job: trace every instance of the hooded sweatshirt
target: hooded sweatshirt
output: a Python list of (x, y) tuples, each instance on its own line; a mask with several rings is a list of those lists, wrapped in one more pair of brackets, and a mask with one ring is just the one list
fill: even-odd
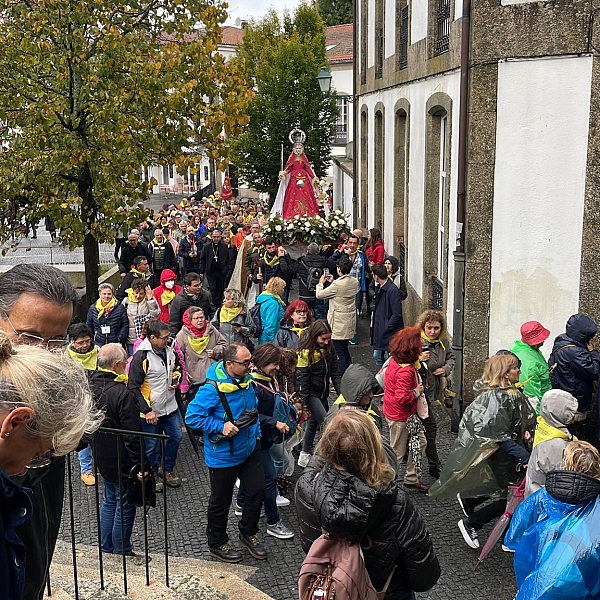
[(563, 460), (563, 453), (567, 443), (573, 439), (566, 426), (573, 422), (577, 409), (577, 400), (569, 393), (562, 390), (551, 390), (545, 393), (540, 404), (540, 415), (537, 419), (537, 427), (534, 438), (534, 446), (529, 460), (526, 478), (525, 497), (527, 497), (545, 485), (547, 473), (561, 467)]
[(176, 295), (180, 293), (182, 287), (176, 284), (170, 289), (165, 286), (165, 282), (171, 280), (176, 281), (178, 276), (170, 269), (164, 269), (161, 274), (160, 279), (160, 285), (152, 291), (157, 302), (160, 312), (158, 316), (159, 319), (168, 325), (169, 323), (169, 311), (172, 301)]
[(551, 355), (548, 362), (551, 372), (552, 387), (570, 392), (579, 401), (578, 411), (583, 412), (589, 410), (592, 398), (593, 384), (600, 377), (600, 356), (597, 350), (588, 350), (587, 345), (597, 332), (597, 325), (587, 316), (583, 314), (577, 314), (571, 316), (567, 322), (565, 334), (559, 335), (555, 340)]
[(526, 382), (522, 392), (531, 399), (538, 415), (540, 414), (540, 401), (546, 392), (552, 388), (548, 367), (548, 365), (541, 351), (520, 340), (516, 340), (511, 350), (521, 361), (521, 369), (520, 382)]

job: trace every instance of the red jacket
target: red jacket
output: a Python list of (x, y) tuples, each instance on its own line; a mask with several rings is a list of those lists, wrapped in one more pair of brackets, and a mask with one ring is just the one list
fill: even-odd
[(410, 415), (416, 413), (417, 402), (413, 392), (419, 384), (419, 380), (417, 371), (413, 364), (403, 365), (398, 364), (394, 358), (391, 358), (384, 379), (384, 385), (383, 412), (386, 418), (393, 421), (406, 422)]
[(157, 302), (160, 309), (160, 313), (158, 317), (160, 320), (167, 324), (169, 323), (169, 311), (171, 302), (163, 305), (162, 300), (162, 294), (166, 291), (171, 291), (175, 293), (175, 297), (181, 291), (182, 287), (176, 284), (175, 285), (172, 290), (167, 290), (164, 286), (165, 281), (176, 279), (176, 275), (171, 269), (164, 269), (161, 274), (161, 278), (160, 279), (161, 285), (153, 290), (153, 295)]
[(374, 245), (368, 248), (365, 252), (368, 261), (377, 264), (383, 264), (385, 257), (385, 250), (384, 245), (382, 241), (378, 240)]

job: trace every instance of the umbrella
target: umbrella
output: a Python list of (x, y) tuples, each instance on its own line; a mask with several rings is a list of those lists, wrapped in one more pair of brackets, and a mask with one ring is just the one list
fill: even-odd
[(506, 530), (513, 514), (524, 498), (525, 484), (525, 477), (519, 486), (508, 486), (508, 497), (506, 509), (496, 524), (481, 551), (474, 569), (475, 571), (489, 553), (499, 539)]
[(177, 389), (175, 395), (179, 410), (189, 438), (192, 446), (198, 457), (200, 457), (200, 450), (198, 440), (194, 431), (185, 423), (186, 407), (183, 402), (179, 389)]

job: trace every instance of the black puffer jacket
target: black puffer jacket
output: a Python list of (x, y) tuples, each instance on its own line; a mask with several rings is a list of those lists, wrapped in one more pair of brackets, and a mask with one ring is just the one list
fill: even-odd
[(600, 482), (595, 478), (584, 473), (565, 470), (556, 470), (548, 473), (546, 477), (546, 491), (553, 497), (561, 502), (574, 505), (588, 502), (600, 495)]
[(376, 589), (382, 589), (394, 565), (398, 566), (386, 595), (386, 600), (398, 600), (413, 599), (412, 591), (422, 592), (430, 589), (439, 579), (441, 571), (429, 534), (419, 514), (406, 494), (393, 483), (378, 491), (367, 486), (355, 476), (338, 470), (318, 456), (314, 456), (297, 483), (295, 497), (302, 547), (306, 553), (315, 539), (321, 535), (321, 528), (346, 539), (362, 540), (366, 568)]
[(299, 283), (299, 298), (304, 299), (314, 299), (316, 295), (315, 291), (309, 291), (306, 287), (309, 268), (316, 268), (323, 269), (328, 266), (328, 261), (326, 257), (319, 254), (308, 254), (296, 260), (290, 262), (286, 261), (280, 261), (281, 270), (283, 274), (287, 276), (297, 274)]
[(578, 400), (578, 410), (581, 412), (589, 410), (591, 404), (593, 383), (600, 375), (600, 356), (597, 350), (588, 351), (587, 344), (597, 332), (597, 325), (587, 315), (577, 314), (570, 317), (566, 326), (566, 333), (558, 336), (555, 341), (548, 363), (551, 369), (551, 379), (553, 388), (561, 389), (570, 393)]
[[(280, 328), (276, 336), (274, 343), (278, 346), (282, 348), (286, 348), (290, 349), (297, 350), (300, 343), (300, 339), (297, 334), (297, 333), (291, 330), (291, 325), (285, 322)], [(303, 337), (308, 329), (307, 328), (303, 335)]]
[(337, 393), (341, 394), (341, 377), (336, 353), (332, 351), (325, 357), (310, 365), (308, 365), (307, 355), (308, 351), (304, 350), (299, 353), (298, 363), (295, 375), (295, 388), (299, 397), (306, 402), (309, 396), (318, 397), (325, 403), (329, 395), (330, 391), (329, 381), (331, 380)]

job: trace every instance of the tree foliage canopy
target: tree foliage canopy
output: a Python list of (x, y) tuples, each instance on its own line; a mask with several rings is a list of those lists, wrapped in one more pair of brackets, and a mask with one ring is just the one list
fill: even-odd
[(332, 26), (344, 24), (348, 24), (353, 22), (353, 4), (352, 0), (318, 0), (316, 4), (318, 10), (326, 26)]
[(325, 52), (325, 27), (317, 10), (303, 3), (291, 16), (286, 11), (282, 20), (273, 9), (260, 20), (250, 22), (246, 29), (243, 42), (239, 50), (239, 59), (243, 65), (246, 80), (253, 83), (255, 93), (248, 110), (250, 120), (243, 133), (233, 141), (233, 157), (238, 167), (240, 176), (257, 190), (270, 192), (273, 198), (277, 188), (282, 144), (285, 163), (291, 151), (288, 135), (293, 128), (298, 127), (306, 133), (306, 155), (313, 165), (317, 176), (324, 176), (330, 156), (330, 146), (337, 110), (334, 98), (322, 95), (316, 78), (320, 70), (327, 62)]
[(88, 288), (97, 276), (98, 251), (97, 240), (114, 238), (115, 230), (138, 218), (139, 214), (117, 210), (126, 201), (131, 205), (146, 199), (150, 182), (144, 181), (141, 165), (174, 164), (182, 169), (199, 162), (199, 151), (219, 161), (227, 154), (221, 133), (236, 134), (247, 121), (246, 108), (252, 93), (247, 87), (236, 64), (228, 63), (216, 51), (221, 38), (220, 24), (226, 17), (225, 5), (218, 0), (118, 0), (1, 0), (0, 52), (0, 138), (4, 146), (0, 163), (0, 197), (5, 204), (1, 212), (5, 226), (0, 232), (0, 241), (6, 241), (17, 219), (25, 215), (31, 223), (48, 214), (60, 229), (62, 241), (73, 247), (84, 244)]

